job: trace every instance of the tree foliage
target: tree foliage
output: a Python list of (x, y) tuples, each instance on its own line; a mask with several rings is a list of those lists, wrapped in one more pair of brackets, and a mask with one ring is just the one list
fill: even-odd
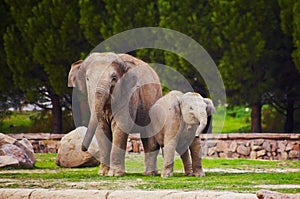
[(66, 87), (67, 81), (67, 76), (71, 62), (77, 60), (81, 52), (86, 51), (86, 44), (81, 31), (79, 31), (79, 8), (76, 1), (60, 1), (56, 0), (50, 1), (45, 0), (41, 1), (26, 0), (26, 2), (15, 0), (5, 0), (6, 3), (9, 8), (13, 21), (4, 34), (4, 41), (7, 63), (12, 74), (13, 80), (16, 86), (24, 92), (27, 100), (31, 103), (35, 103), (43, 108), (47, 108), (45, 102), (51, 101), (54, 124), (53, 132), (61, 133), (61, 108), (68, 100), (70, 103), (70, 90)]
[[(1, 68), (0, 79), (0, 111), (4, 111), (8, 109), (9, 108), (13, 107), (17, 108), (20, 107), (20, 101), (24, 100), (23, 95), (23, 93), (17, 88), (12, 80), (12, 75), (6, 61), (6, 55), (4, 49), (3, 41), (3, 37), (0, 37), (0, 64)], [(0, 18), (3, 19), (7, 19), (5, 20), (1, 20), (0, 25), (0, 35), (4, 35), (6, 31), (7, 26), (12, 23), (11, 16), (10, 11), (9, 13), (9, 8), (5, 2), (1, 0), (0, 5), (0, 11), (1, 9)]]
[[(294, 111), (299, 108), (300, 88), (299, 82), (300, 60), (300, 2), (296, 0), (258, 0), (254, 1), (238, 0), (225, 1), (213, 0), (192, 0), (180, 1), (158, 0), (123, 1), (111, 0), (68, 0), (64, 1), (54, 0), (5, 0), (0, 2), (1, 14), (0, 31), (0, 63), (1, 67), (0, 86), (1, 109), (12, 105), (19, 106), (20, 102), (34, 103), (45, 108), (52, 108), (54, 116), (57, 120), (54, 125), (59, 127), (52, 130), (58, 132), (61, 119), (61, 107), (69, 107), (71, 102), (70, 91), (66, 85), (70, 64), (76, 60), (85, 58), (90, 51), (101, 42), (110, 37), (123, 31), (135, 28), (148, 26), (169, 28), (183, 33), (200, 43), (208, 52), (217, 64), (222, 75), (226, 88), (228, 101), (232, 105), (252, 105), (252, 131), (260, 131), (261, 106), (265, 103), (272, 104), (280, 112), (286, 115), (286, 131), (293, 131)], [(166, 64), (184, 76), (197, 91), (204, 95), (208, 94), (205, 84), (201, 77), (189, 63), (181, 57), (172, 53), (154, 49), (142, 49), (130, 53), (148, 62)], [(52, 106), (44, 106), (50, 102)]]

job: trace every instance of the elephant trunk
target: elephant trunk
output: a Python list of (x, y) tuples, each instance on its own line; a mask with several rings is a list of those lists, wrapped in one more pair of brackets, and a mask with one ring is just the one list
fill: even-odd
[(97, 127), (98, 121), (97, 123), (97, 118), (95, 114), (91, 114), (90, 120), (88, 126), (87, 131), (82, 143), (82, 151), (87, 151), (89, 147), (95, 133), (95, 131)]
[(105, 81), (100, 81), (96, 89), (95, 98), (95, 108), (96, 118), (100, 121), (106, 118), (105, 111), (106, 106), (109, 99), (110, 95), (111, 86), (110, 86), (109, 82)]
[(206, 118), (202, 118), (200, 121), (199, 119), (200, 123), (196, 131), (195, 136), (195, 137), (199, 137), (202, 132), (203, 131), (207, 124), (207, 117), (204, 117)]
[(105, 105), (109, 97), (110, 93), (109, 94), (110, 88), (109, 84), (104, 82), (99, 82), (101, 83), (97, 86), (95, 96), (95, 106), (96, 107), (91, 107), (91, 115), (88, 127), (87, 132), (84, 138), (82, 145), (82, 149), (83, 151), (87, 151), (90, 144), (92, 140), (95, 133), (96, 129), (98, 125), (98, 121), (104, 120), (102, 119), (105, 118), (105, 110), (104, 112)]

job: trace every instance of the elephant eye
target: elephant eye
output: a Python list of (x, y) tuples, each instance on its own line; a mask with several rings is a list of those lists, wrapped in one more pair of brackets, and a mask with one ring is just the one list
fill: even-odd
[(113, 73), (111, 76), (111, 81), (115, 82), (116, 80), (117, 82), (118, 78), (117, 74)]
[(190, 110), (193, 110), (193, 107), (190, 107)]

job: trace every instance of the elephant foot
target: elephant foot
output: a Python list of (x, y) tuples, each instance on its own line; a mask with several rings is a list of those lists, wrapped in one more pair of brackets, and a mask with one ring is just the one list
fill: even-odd
[(125, 171), (114, 169), (110, 169), (108, 173), (108, 176), (119, 176), (117, 177), (124, 176), (126, 174)]
[(162, 177), (164, 178), (173, 176), (173, 173), (162, 173), (161, 176)]
[(201, 169), (201, 170), (194, 172), (193, 171), (193, 176), (200, 177), (204, 177), (205, 175), (204, 171)]
[(186, 171), (185, 176), (194, 176), (193, 172), (187, 172)]
[(110, 167), (102, 164), (100, 169), (98, 173), (100, 176), (104, 176), (108, 174), (110, 169)]
[(154, 176), (158, 175), (158, 170), (154, 171), (145, 171), (144, 174), (146, 176)]
[(161, 174), (161, 177), (169, 177), (173, 176), (173, 170), (169, 169), (165, 170), (163, 170)]

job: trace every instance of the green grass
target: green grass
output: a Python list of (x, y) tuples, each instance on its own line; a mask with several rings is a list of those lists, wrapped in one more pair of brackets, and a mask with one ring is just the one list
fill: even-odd
[[(43, 132), (48, 133), (52, 131), (52, 127), (53, 119), (50, 110), (45, 110), (43, 111), (25, 111), (21, 112), (17, 111), (8, 111), (0, 112), (0, 132), (5, 134), (14, 133), (38, 133)], [(69, 111), (63, 111), (62, 116), (63, 130), (62, 128), (63, 133), (67, 133), (74, 129), (74, 123)]]
[(13, 111), (9, 112), (1, 112), (1, 117), (4, 120), (0, 121), (0, 132), (3, 133), (14, 133), (18, 132), (21, 133), (28, 132), (29, 128), (32, 126), (33, 122), (30, 118), (32, 116), (37, 113), (33, 111), (16, 112), (18, 111)]
[[(152, 190), (163, 189), (194, 190), (228, 190), (240, 192), (249, 192), (254, 193), (262, 188), (254, 186), (261, 185), (299, 184), (300, 180), (300, 172), (272, 173), (258, 173), (252, 172), (242, 173), (206, 172), (206, 176), (202, 178), (194, 177), (187, 177), (182, 173), (183, 169), (180, 159), (176, 156), (174, 170), (175, 172), (173, 177), (165, 178), (158, 176), (151, 177), (142, 175), (143, 169), (143, 155), (137, 154), (130, 154), (126, 156), (126, 176), (122, 177), (118, 177), (98, 176), (98, 167), (82, 168), (61, 168), (55, 165), (56, 154), (36, 154), (37, 160), (34, 168), (30, 170), (26, 170), (0, 169), (0, 188), (68, 188), (91, 189), (108, 189), (112, 190), (121, 189), (125, 190), (132, 189)], [(203, 159), (203, 165), (204, 169), (222, 168), (223, 169), (270, 169), (279, 168), (283, 169), (296, 168), (300, 168), (300, 161), (265, 161), (241, 159)], [(290, 189), (274, 189), (272, 190), (290, 193), (295, 193), (300, 192), (300, 188), (292, 188)], [(161, 168), (163, 158), (159, 155), (158, 162), (159, 168)]]
[[(250, 132), (251, 128), (250, 119), (250, 109), (246, 107), (242, 106), (235, 107), (228, 109), (227, 109), (223, 106), (219, 107), (217, 107), (217, 112), (213, 117), (213, 132), (216, 133), (243, 133)], [(222, 117), (225, 113), (225, 121), (223, 117)], [(224, 120), (224, 123), (221, 122)], [(218, 131), (222, 130), (222, 132)], [(219, 132), (214, 132), (217, 131)]]

